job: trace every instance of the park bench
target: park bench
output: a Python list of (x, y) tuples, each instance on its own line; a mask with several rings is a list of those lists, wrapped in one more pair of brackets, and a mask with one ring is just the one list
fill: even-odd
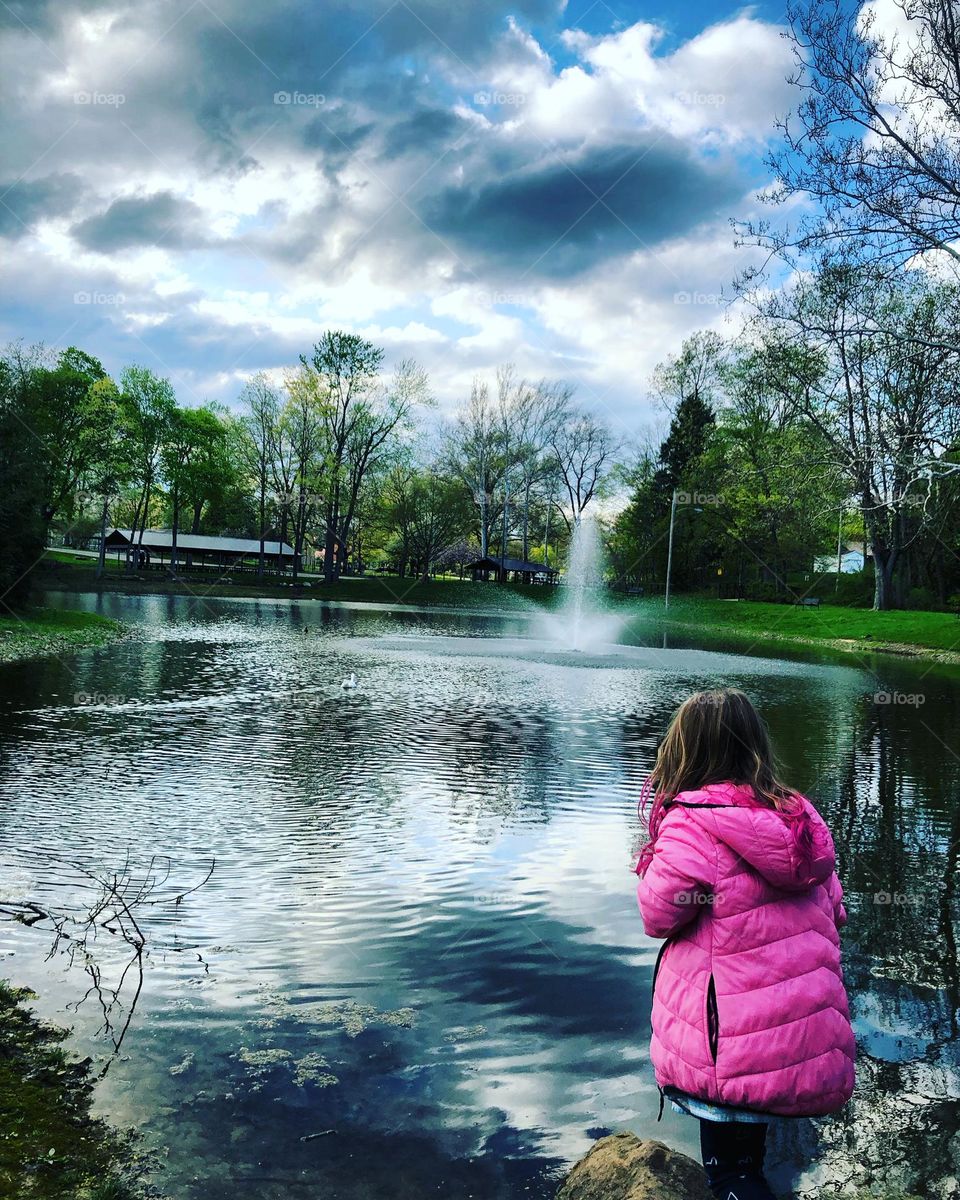
[(796, 602), (796, 604), (802, 607), (818, 608), (821, 604), (821, 599), (818, 597), (803, 597)]

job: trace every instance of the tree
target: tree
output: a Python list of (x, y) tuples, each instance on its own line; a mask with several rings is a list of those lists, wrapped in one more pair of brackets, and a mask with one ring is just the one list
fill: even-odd
[(16, 370), (21, 374), (23, 419), (42, 446), (41, 465), (43, 494), (42, 516), (47, 529), (53, 519), (71, 508), (84, 477), (94, 473), (102, 461), (110, 457), (112, 444), (118, 435), (118, 417), (115, 391), (112, 386), (99, 386), (109, 382), (103, 365), (96, 359), (73, 346), (58, 355), (53, 366), (46, 366), (41, 349), (26, 358), (16, 352)]
[(108, 414), (109, 431), (99, 453), (92, 457), (82, 482), (85, 489), (100, 500), (99, 549), (95, 576), (100, 579), (105, 569), (107, 532), (111, 501), (120, 489), (132, 481), (134, 474), (132, 455), (132, 432), (125, 407), (121, 402), (119, 390), (112, 380), (106, 377), (92, 384), (91, 393), (98, 412)]
[(208, 404), (193, 412), (203, 414), (196, 420), (189, 460), (184, 464), (180, 474), (182, 503), (190, 515), (189, 533), (199, 534), (204, 516), (212, 508), (222, 506), (230, 493), (239, 489), (241, 485), (240, 465), (235, 455), (235, 443), (231, 435), (229, 414), (219, 405)]
[(960, 440), (960, 408), (955, 399), (960, 387), (960, 349), (954, 343), (960, 296), (955, 287), (934, 284), (920, 271), (903, 272), (895, 278), (856, 263), (828, 264), (769, 301), (765, 311), (766, 329), (773, 335), (768, 346), (769, 376), (799, 416), (816, 431), (822, 451), (818, 464), (830, 474), (843, 474), (860, 507), (875, 563), (875, 609), (887, 609), (899, 603), (895, 576), (905, 551), (927, 525), (935, 483), (960, 471), (952, 453)]
[(176, 408), (170, 418), (166, 438), (161, 451), (162, 472), (170, 490), (171, 504), (171, 552), (169, 568), (171, 576), (175, 575), (178, 567), (178, 538), (182, 502), (186, 499), (196, 513), (203, 507), (204, 493), (212, 485), (211, 469), (219, 468), (225, 431), (216, 413), (209, 408)]
[(432, 469), (427, 469), (416, 479), (412, 490), (413, 514), (411, 525), (411, 543), (414, 556), (418, 562), (422, 578), (425, 582), (431, 568), (446, 551), (462, 542), (469, 525), (470, 510), (457, 483)]
[(723, 398), (718, 406), (715, 433), (700, 460), (714, 500), (726, 537), (725, 554), (736, 559), (736, 593), (742, 596), (746, 577), (758, 572), (761, 578), (772, 578), (775, 593), (785, 591), (789, 570), (810, 562), (830, 538), (836, 539), (837, 514), (849, 496), (849, 486), (831, 463), (816, 429), (797, 415), (796, 397), (784, 396), (771, 378), (766, 350), (746, 341), (735, 347), (724, 368)]
[[(141, 546), (148, 521), (151, 496), (160, 472), (162, 452), (176, 408), (176, 400), (172, 386), (167, 379), (156, 376), (148, 367), (131, 366), (123, 371), (120, 378), (120, 404), (124, 417), (125, 426), (129, 431), (132, 474), (138, 485), (138, 493), (131, 524), (131, 539)], [(132, 558), (127, 561), (130, 568), (135, 564)]]
[(593, 415), (577, 409), (569, 404), (569, 391), (564, 396), (564, 406), (557, 415), (550, 436), (550, 446), (568, 504), (560, 511), (569, 512), (568, 526), (576, 526), (590, 503), (595, 497), (618, 447), (606, 426)]
[(45, 535), (42, 445), (27, 423), (29, 380), (13, 356), (0, 359), (0, 604), (7, 608), (22, 602), (29, 594), (31, 569), (43, 553)]
[(356, 400), (343, 454), (344, 484), (341, 490), (340, 520), (337, 529), (337, 573), (343, 570), (364, 482), (378, 468), (389, 453), (393, 439), (405, 425), (414, 407), (430, 401), (426, 374), (416, 361), (405, 359), (399, 362), (390, 383), (379, 383), (369, 389), (365, 396)]
[[(383, 359), (383, 351), (358, 335), (341, 331), (327, 331), (315, 346), (311, 358), (301, 357), (303, 368), (316, 373), (318, 389), (327, 397), (323, 414), (327, 449), (325, 506), (324, 581), (331, 582), (337, 577), (338, 559), (338, 535), (341, 531), (343, 500), (348, 443), (353, 446), (354, 455), (359, 454), (366, 435), (358, 427), (369, 422), (369, 413), (364, 401), (374, 388)], [(360, 486), (355, 477), (351, 481), (350, 494), (354, 494), (352, 485)]]
[(779, 123), (784, 145), (769, 161), (780, 183), (771, 198), (780, 204), (796, 194), (816, 199), (819, 209), (792, 234), (774, 231), (768, 224), (746, 228), (748, 236), (780, 251), (821, 252), (831, 247), (853, 244), (879, 262), (902, 265), (918, 253), (937, 249), (960, 264), (960, 24), (954, 0), (896, 0), (897, 31), (882, 27), (877, 7), (850, 5), (841, 0), (806, 0), (787, 9), (797, 68), (793, 80), (803, 96), (793, 116)]
[(452, 425), (446, 431), (445, 463), (447, 470), (461, 480), (478, 511), (480, 556), (485, 559), (489, 553), (492, 528), (499, 514), (495, 504), (495, 496), (504, 468), (502, 427), (490, 398), (488, 386), (479, 379), (474, 379), (469, 398), (458, 412)]
[(501, 367), (497, 374), (500, 441), (504, 461), (503, 542), (505, 555), (509, 528), (509, 497), (511, 480), (515, 480), (514, 494), (517, 498), (514, 506), (520, 509), (521, 558), (530, 559), (530, 515), (536, 487), (544, 482), (556, 465), (550, 450), (551, 437), (557, 414), (563, 412), (571, 394), (569, 386), (544, 382), (533, 385), (515, 379), (512, 367)]
[(255, 482), (258, 501), (258, 524), (259, 552), (257, 575), (262, 578), (265, 568), (265, 546), (267, 531), (267, 497), (273, 449), (276, 442), (276, 431), (279, 420), (280, 402), (278, 394), (264, 372), (258, 372), (244, 385), (240, 399), (246, 410), (242, 420), (244, 435), (241, 445), (246, 467)]
[(301, 567), (307, 528), (321, 495), (325, 480), (327, 453), (325, 434), (329, 426), (326, 420), (327, 394), (320, 388), (317, 373), (302, 369), (287, 378), (288, 401), (283, 410), (282, 422), (289, 443), (292, 474), (294, 577)]

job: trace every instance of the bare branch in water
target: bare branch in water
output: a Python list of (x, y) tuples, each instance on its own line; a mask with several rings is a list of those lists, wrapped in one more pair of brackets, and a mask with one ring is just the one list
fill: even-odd
[[(173, 861), (168, 857), (152, 856), (142, 873), (137, 871), (128, 853), (122, 866), (114, 872), (103, 872), (74, 861), (64, 865), (81, 881), (73, 885), (79, 892), (94, 892), (88, 901), (47, 903), (35, 898), (0, 899), (0, 920), (7, 919), (29, 927), (40, 927), (52, 935), (47, 961), (62, 953), (70, 966), (81, 966), (89, 980), (89, 986), (73, 1007), (77, 1008), (91, 998), (99, 1007), (103, 1020), (96, 1034), (108, 1037), (116, 1054), (130, 1026), (143, 988), (145, 965), (150, 950), (142, 922), (147, 911), (158, 908), (178, 908), (183, 901), (210, 881), (217, 863), (214, 858), (202, 879), (187, 887), (169, 889)], [(103, 954), (98, 952), (97, 940), (102, 931), (128, 951), (118, 977), (111, 981), (103, 976)]]

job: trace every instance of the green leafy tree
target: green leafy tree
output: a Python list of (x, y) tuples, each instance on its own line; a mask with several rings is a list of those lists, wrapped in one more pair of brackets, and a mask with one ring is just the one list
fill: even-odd
[(28, 426), (29, 402), (27, 394), (29, 384), (15, 353), (9, 358), (0, 359), (0, 606), (8, 609), (22, 603), (29, 595), (31, 570), (42, 554), (45, 539), (43, 471), (42, 444)]
[(342, 331), (327, 331), (315, 346), (310, 359), (300, 356), (303, 367), (317, 375), (317, 386), (327, 399), (324, 414), (327, 453), (324, 513), (324, 578), (329, 583), (336, 578), (338, 570), (338, 536), (342, 535), (344, 500), (348, 492), (348, 445), (356, 438), (363, 440), (362, 426), (367, 423), (367, 399), (374, 389), (383, 359), (383, 351), (358, 335)]
[(223, 482), (225, 429), (217, 414), (209, 407), (195, 408), (175, 408), (170, 417), (160, 457), (161, 471), (169, 489), (171, 508), (171, 546), (170, 573), (175, 574), (179, 563), (178, 542), (182, 509), (185, 503), (192, 511), (195, 522), (199, 524), (199, 515), (212, 489), (221, 487)]
[(130, 471), (137, 490), (130, 529), (133, 541), (140, 546), (149, 521), (151, 501), (161, 473), (163, 452), (176, 411), (176, 400), (170, 380), (159, 377), (146, 367), (132, 366), (125, 369), (120, 376), (120, 401), (129, 435), (130, 457)]

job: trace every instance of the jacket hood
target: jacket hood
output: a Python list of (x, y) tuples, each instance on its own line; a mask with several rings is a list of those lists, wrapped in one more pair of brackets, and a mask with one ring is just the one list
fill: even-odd
[(744, 785), (716, 784), (695, 791), (678, 794), (673, 803), (696, 813), (714, 836), (725, 843), (773, 886), (787, 891), (802, 891), (827, 880), (835, 868), (835, 851), (830, 831), (811, 803), (805, 797), (798, 797), (804, 807), (800, 818), (788, 820), (775, 810), (756, 803), (752, 788)]

